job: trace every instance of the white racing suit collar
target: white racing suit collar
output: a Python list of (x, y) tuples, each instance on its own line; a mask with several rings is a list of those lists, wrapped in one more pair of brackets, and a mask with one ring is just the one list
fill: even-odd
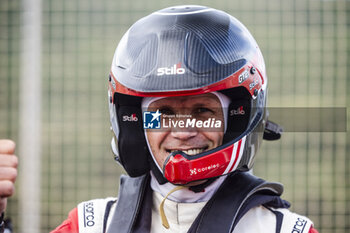
[[(220, 186), (223, 182), (225, 180), (226, 176), (221, 176), (208, 186), (205, 188), (204, 192), (198, 192), (196, 193), (186, 188), (179, 190), (169, 195), (168, 198), (169, 199), (176, 202), (181, 203), (185, 203), (204, 202), (209, 200)], [(177, 187), (169, 182), (168, 182), (164, 184), (160, 185), (151, 171), (151, 179), (150, 183), (152, 190), (157, 192), (159, 193), (164, 197), (173, 189)]]

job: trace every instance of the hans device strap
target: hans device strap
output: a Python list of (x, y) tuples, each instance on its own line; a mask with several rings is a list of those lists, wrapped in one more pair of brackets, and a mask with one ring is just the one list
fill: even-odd
[[(204, 207), (192, 225), (188, 232), (191, 233), (207, 233), (218, 232), (227, 233), (232, 232), (239, 219), (238, 217), (242, 217), (241, 211), (247, 212), (250, 209), (243, 206), (248, 206), (251, 208), (274, 200), (276, 196), (280, 196), (283, 191), (283, 185), (276, 183), (270, 183), (256, 177), (246, 172), (237, 172), (229, 176), (219, 189)], [(264, 198), (259, 195), (259, 198), (254, 201), (252, 197), (256, 194), (263, 194)], [(255, 205), (246, 205), (248, 200), (253, 201)]]
[[(239, 219), (250, 209), (256, 206), (264, 204), (270, 204), (274, 207), (288, 207), (279, 197), (283, 191), (283, 185), (276, 183), (270, 183), (256, 177), (245, 172), (237, 172), (228, 176), (222, 185), (204, 207), (193, 223), (188, 232), (191, 233), (210, 233), (214, 232), (223, 233), (232, 232)], [(144, 213), (148, 213), (147, 208), (151, 208), (149, 204), (144, 202), (152, 200), (144, 196), (153, 195), (147, 191), (149, 183), (149, 176), (145, 175), (137, 178), (131, 178), (124, 175), (121, 179), (120, 190), (116, 208), (114, 213), (110, 213), (112, 218), (107, 233), (128, 233), (135, 232), (135, 225), (140, 225), (139, 221), (151, 221), (147, 216), (138, 216)]]
[(148, 174), (139, 177), (133, 178), (125, 176), (121, 176), (120, 189), (116, 209), (112, 219), (111, 224), (108, 228), (107, 233), (116, 233), (114, 232), (123, 233), (130, 233), (135, 222), (140, 209), (140, 208), (149, 179)]

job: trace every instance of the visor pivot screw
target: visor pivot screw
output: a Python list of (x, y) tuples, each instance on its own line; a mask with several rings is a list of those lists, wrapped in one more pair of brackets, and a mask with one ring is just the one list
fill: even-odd
[(253, 66), (250, 70), (251, 75), (252, 74), (255, 74), (256, 72), (255, 66), (254, 68)]
[(255, 98), (258, 94), (258, 89), (255, 89), (254, 92), (254, 93)]
[(111, 82), (111, 75), (109, 75), (109, 82)]

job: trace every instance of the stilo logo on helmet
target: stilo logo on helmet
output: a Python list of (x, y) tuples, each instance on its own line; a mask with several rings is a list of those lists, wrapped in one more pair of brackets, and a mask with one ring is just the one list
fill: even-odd
[(135, 113), (131, 114), (130, 116), (124, 115), (123, 118), (124, 123), (126, 121), (131, 122), (138, 121), (138, 119)]
[(179, 64), (174, 64), (173, 66), (169, 67), (162, 67), (157, 69), (157, 76), (169, 75), (180, 74), (185, 74), (185, 69), (183, 68), (181, 68), (181, 63), (177, 63)]

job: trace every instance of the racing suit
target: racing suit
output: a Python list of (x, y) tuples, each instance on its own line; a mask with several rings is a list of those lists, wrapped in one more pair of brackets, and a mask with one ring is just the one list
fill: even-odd
[[(263, 182), (253, 176), (242, 173), (243, 175), (228, 176), (226, 180), (209, 200), (187, 203), (181, 203), (167, 199), (164, 203), (164, 209), (170, 228), (166, 229), (162, 224), (159, 206), (164, 198), (160, 193), (152, 190), (147, 177), (138, 178), (122, 177), (119, 196), (115, 198), (97, 199), (81, 203), (69, 213), (69, 217), (51, 233), (66, 233), (71, 232), (75, 233), (120, 232), (180, 233), (193, 232), (216, 232), (249, 233), (253, 232), (274, 233), (317, 233), (309, 219), (303, 216), (288, 211), (289, 203), (279, 198), (279, 186), (272, 183)], [(243, 184), (256, 182), (248, 191), (240, 191)], [(232, 193), (236, 193), (241, 198), (233, 197)]]

